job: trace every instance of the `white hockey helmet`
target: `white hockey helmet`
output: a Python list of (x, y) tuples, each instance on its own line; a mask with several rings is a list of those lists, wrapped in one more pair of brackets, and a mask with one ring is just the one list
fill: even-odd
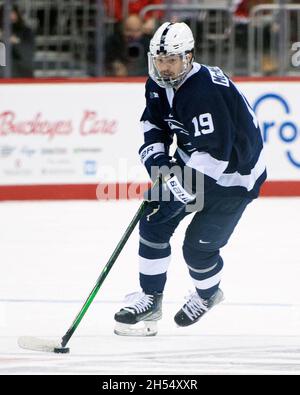
[[(193, 60), (190, 61), (187, 56), (188, 52), (193, 54), (194, 46), (194, 38), (191, 30), (188, 25), (183, 22), (175, 23), (166, 22), (161, 26), (158, 29), (155, 33), (150, 43), (150, 50), (148, 54), (148, 64), (150, 77), (160, 86), (164, 88), (169, 87), (175, 87), (179, 85), (185, 77), (188, 71), (188, 66)], [(156, 66), (156, 62), (155, 61), (158, 56), (171, 56), (173, 55), (179, 55), (183, 62), (182, 70), (175, 78), (167, 77), (163, 77)]]

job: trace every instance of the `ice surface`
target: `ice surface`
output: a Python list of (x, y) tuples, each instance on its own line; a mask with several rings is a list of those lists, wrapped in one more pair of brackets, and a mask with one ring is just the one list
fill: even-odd
[(172, 318), (180, 307), (189, 289), (194, 289), (180, 251), (188, 218), (180, 226), (172, 239), (173, 257), (165, 292), (163, 318), (159, 325), (159, 333), (156, 337), (142, 338), (119, 337), (113, 334), (113, 315), (120, 307), (125, 294), (139, 290), (137, 257), (138, 231), (134, 232), (102, 286), (95, 300), (69, 343), (71, 350), (69, 355), (48, 354), (22, 350), (17, 346), (18, 336), (35, 336), (57, 340), (66, 332), (94, 285), (100, 273), (139, 205), (140, 201), (98, 202), (93, 201), (0, 203), (0, 374), (232, 374), (300, 374), (300, 256), (299, 251), (300, 229), (299, 224), (300, 198), (261, 198), (250, 205), (227, 246), (222, 250), (225, 266), (221, 285), (225, 295), (225, 301), (217, 306), (196, 325), (186, 328), (176, 328)]

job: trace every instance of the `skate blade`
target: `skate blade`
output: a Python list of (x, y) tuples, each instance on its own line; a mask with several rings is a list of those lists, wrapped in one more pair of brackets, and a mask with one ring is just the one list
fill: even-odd
[(157, 322), (155, 321), (145, 321), (143, 322), (144, 326), (140, 327), (136, 326), (139, 324), (130, 325), (117, 322), (114, 331), (115, 334), (121, 336), (139, 336), (143, 337), (154, 336), (158, 333), (157, 326)]

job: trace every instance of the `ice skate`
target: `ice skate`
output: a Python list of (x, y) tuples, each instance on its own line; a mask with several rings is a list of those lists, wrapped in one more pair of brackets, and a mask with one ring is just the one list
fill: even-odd
[[(159, 293), (149, 294), (141, 293), (133, 294), (134, 300), (131, 304), (123, 308), (115, 314), (116, 325), (114, 331), (115, 334), (123, 336), (155, 336), (157, 333), (157, 321), (162, 318), (162, 300), (163, 294)], [(141, 327), (138, 323), (144, 324)]]
[(214, 306), (224, 300), (223, 292), (219, 288), (209, 299), (205, 300), (200, 297), (197, 292), (191, 294), (188, 298), (188, 301), (184, 305), (177, 313), (174, 318), (175, 321), (178, 326), (182, 327), (191, 325), (195, 323), (208, 311)]

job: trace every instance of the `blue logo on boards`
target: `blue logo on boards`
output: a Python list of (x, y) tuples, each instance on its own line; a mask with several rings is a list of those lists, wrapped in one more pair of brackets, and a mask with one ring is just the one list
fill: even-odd
[[(277, 138), (281, 142), (283, 143), (286, 148), (284, 153), (290, 164), (295, 167), (300, 169), (300, 150), (295, 148), (295, 143), (300, 141), (300, 126), (295, 123), (292, 118), (292, 112), (291, 107), (286, 99), (282, 95), (274, 93), (268, 93), (259, 97), (253, 104), (253, 109), (258, 117), (260, 123), (263, 139), (266, 144)], [(271, 119), (266, 120), (264, 117), (262, 107), (263, 105), (272, 106), (277, 103), (281, 109), (282, 113), (274, 112)], [(278, 116), (283, 116), (284, 121), (278, 120)], [(277, 105), (274, 111), (279, 107)], [(262, 113), (259, 113), (260, 109)]]
[(97, 162), (92, 160), (88, 160), (84, 162), (84, 174), (87, 175), (96, 175), (97, 171)]

